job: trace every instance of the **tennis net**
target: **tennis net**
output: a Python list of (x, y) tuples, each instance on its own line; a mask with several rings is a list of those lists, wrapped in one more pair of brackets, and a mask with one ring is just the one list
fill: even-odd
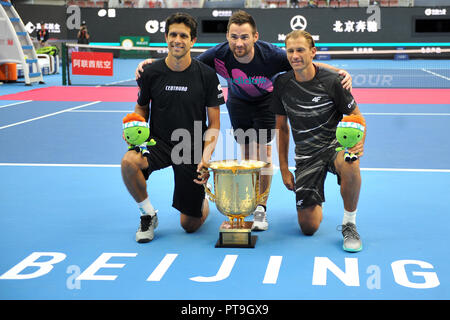
[[(358, 88), (450, 88), (450, 48), (425, 47), (414, 49), (376, 50), (365, 48), (356, 48), (352, 50), (325, 50), (319, 46), (315, 61), (325, 63), (347, 71), (351, 74), (353, 81), (353, 87)], [(62, 85), (91, 86), (136, 86), (135, 75), (136, 68), (141, 61), (147, 58), (163, 58), (167, 53), (167, 47), (136, 47), (65, 44), (62, 50)], [(197, 56), (209, 48), (199, 47), (191, 48), (192, 56)], [(221, 78), (221, 83), (226, 86), (226, 81)]]

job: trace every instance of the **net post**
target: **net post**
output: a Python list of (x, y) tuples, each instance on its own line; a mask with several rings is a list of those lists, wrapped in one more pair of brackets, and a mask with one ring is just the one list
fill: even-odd
[(62, 85), (65, 86), (67, 85), (66, 78), (66, 62), (68, 57), (67, 56), (67, 49), (66, 44), (64, 41), (62, 44), (62, 81)]
[(67, 73), (66, 71), (67, 79), (67, 83), (70, 87), (71, 83), (70, 76), (70, 63), (69, 54), (69, 50), (67, 49), (66, 61), (66, 65)]

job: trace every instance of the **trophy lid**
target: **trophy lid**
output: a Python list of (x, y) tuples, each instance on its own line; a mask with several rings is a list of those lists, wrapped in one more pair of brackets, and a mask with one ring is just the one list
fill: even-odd
[(262, 168), (268, 164), (262, 161), (252, 160), (238, 160), (234, 159), (232, 160), (223, 160), (210, 162), (208, 165), (209, 168), (213, 170), (224, 171), (230, 171), (234, 172), (238, 170), (243, 171), (249, 170), (251, 171), (258, 170)]

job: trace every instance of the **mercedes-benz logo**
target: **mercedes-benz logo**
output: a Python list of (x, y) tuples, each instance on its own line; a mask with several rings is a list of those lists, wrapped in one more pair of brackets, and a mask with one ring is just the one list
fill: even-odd
[(156, 33), (158, 30), (159, 24), (158, 20), (150, 20), (145, 24), (145, 28), (148, 33)]
[(292, 30), (305, 30), (307, 25), (307, 21), (306, 18), (300, 15), (296, 15), (291, 19), (290, 24)]

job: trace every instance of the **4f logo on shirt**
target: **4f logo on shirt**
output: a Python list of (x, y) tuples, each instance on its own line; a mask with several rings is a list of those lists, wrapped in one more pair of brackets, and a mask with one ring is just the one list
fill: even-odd
[(355, 103), (354, 98), (348, 105), (347, 107), (350, 109), (351, 109), (354, 103)]
[(315, 97), (311, 100), (314, 102), (319, 102), (321, 98), (322, 97)]

